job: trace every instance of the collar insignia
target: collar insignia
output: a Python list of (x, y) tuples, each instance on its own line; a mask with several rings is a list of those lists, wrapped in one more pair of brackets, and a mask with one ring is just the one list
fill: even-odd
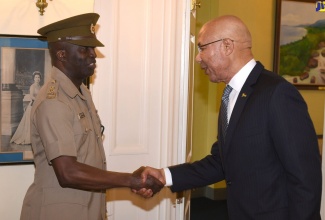
[(85, 117), (85, 114), (82, 112), (78, 114), (78, 118), (81, 119)]
[(95, 27), (91, 22), (90, 29), (91, 33), (94, 34), (95, 34)]

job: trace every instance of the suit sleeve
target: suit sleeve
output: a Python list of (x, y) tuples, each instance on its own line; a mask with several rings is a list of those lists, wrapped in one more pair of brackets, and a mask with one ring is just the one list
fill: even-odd
[(270, 132), (279, 158), (285, 170), (287, 179), (287, 191), (290, 220), (297, 220), (318, 219), (321, 196), (321, 184), (322, 180), (321, 171), (321, 162), (316, 133), (312, 122), (308, 112), (307, 106), (300, 94), (295, 87), (288, 83), (280, 83), (270, 101)]
[(220, 181), (224, 179), (224, 175), (221, 162), (219, 151), (219, 146), (217, 141), (212, 145), (211, 154), (200, 160), (193, 163), (187, 163), (174, 166), (170, 167), (169, 168), (171, 172), (173, 181), (173, 185), (170, 187), (173, 192), (176, 192), (194, 188), (199, 187), (205, 186)]

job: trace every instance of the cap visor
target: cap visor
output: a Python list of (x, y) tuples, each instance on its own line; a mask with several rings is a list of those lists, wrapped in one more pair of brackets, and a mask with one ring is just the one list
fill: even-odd
[(69, 41), (65, 41), (75, 45), (90, 47), (104, 47), (104, 46), (100, 41), (95, 38), (91, 38), (87, 39), (77, 40)]

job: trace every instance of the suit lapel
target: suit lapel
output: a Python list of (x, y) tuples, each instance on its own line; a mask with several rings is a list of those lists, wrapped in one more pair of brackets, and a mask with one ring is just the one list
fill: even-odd
[(264, 67), (261, 63), (257, 61), (257, 63), (249, 75), (242, 88), (239, 94), (233, 110), (232, 113), (227, 130), (226, 138), (225, 138), (223, 150), (225, 155), (226, 153), (234, 132), (235, 132), (236, 126), (241, 116), (243, 110), (251, 94), (254, 90), (252, 86), (255, 84), (260, 75), (264, 68)]

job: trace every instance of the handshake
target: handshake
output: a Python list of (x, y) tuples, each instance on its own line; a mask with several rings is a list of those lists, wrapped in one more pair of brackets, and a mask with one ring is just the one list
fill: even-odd
[(164, 171), (163, 169), (157, 169), (150, 167), (144, 167), (142, 166), (131, 174), (130, 181), (130, 187), (132, 191), (133, 192), (145, 198), (149, 198), (151, 197), (158, 192), (164, 187), (166, 183)]

